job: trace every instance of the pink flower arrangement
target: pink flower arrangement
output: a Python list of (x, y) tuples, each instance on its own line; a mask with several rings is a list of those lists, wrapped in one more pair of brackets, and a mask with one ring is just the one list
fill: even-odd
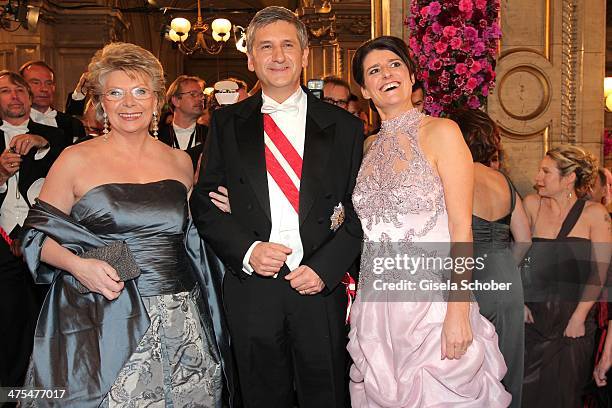
[[(466, 106), (473, 109), (479, 108), (485, 104), (488, 96), (495, 84), (495, 71), (498, 43), (501, 36), (499, 21), (499, 0), (411, 0), (411, 17), (405, 20), (411, 31), (409, 46), (415, 61), (419, 67), (418, 79), (423, 81), (426, 94), (425, 109), (433, 116), (446, 116), (455, 109)], [(612, 152), (612, 141), (609, 146)]]
[(604, 157), (609, 157), (612, 153), (612, 129), (605, 129), (604, 132)]

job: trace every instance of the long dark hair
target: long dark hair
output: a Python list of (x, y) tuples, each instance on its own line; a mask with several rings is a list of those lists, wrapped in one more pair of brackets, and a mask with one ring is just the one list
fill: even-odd
[(490, 117), (483, 111), (471, 109), (461, 109), (451, 114), (450, 118), (457, 123), (470, 150), (474, 161), (488, 166), (499, 151), (501, 147), (501, 139), (498, 127)]

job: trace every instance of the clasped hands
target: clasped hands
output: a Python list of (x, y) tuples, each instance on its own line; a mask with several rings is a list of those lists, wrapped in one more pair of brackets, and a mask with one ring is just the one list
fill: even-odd
[(48, 145), (47, 140), (40, 136), (32, 134), (21, 134), (15, 136), (11, 139), (9, 147), (5, 151), (0, 154), (0, 174), (6, 178), (8, 178), (15, 174), (19, 170), (22, 160), (22, 156), (27, 155), (32, 148), (40, 148)]
[[(254, 248), (248, 261), (258, 275), (266, 277), (272, 277), (278, 273), (292, 251), (291, 249), (281, 244), (266, 242), (260, 242)], [(296, 290), (301, 295), (314, 295), (320, 293), (323, 289), (325, 285), (315, 271), (306, 265), (301, 265), (289, 273), (284, 279), (288, 280), (292, 288)]]

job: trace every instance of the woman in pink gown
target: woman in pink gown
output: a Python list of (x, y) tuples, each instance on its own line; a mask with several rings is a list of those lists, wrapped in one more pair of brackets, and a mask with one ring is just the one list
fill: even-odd
[(350, 372), (350, 387), (352, 408), (395, 407), (399, 408), (432, 407), (507, 407), (512, 399), (500, 383), (507, 369), (498, 347), (497, 335), (491, 323), (479, 314), (477, 303), (468, 301), (450, 302), (419, 290), (419, 280), (444, 283), (446, 279), (440, 271), (417, 271), (409, 275), (416, 284), (416, 291), (380, 290), (381, 281), (394, 279), (381, 271), (381, 258), (393, 258), (399, 253), (450, 255), (450, 243), (472, 242), (471, 227), (473, 172), (471, 155), (457, 126), (452, 121), (425, 116), (411, 105), (411, 92), (415, 69), (404, 41), (394, 37), (381, 37), (363, 44), (353, 57), (353, 77), (361, 86), (363, 96), (374, 103), (383, 121), (381, 130), (364, 157), (353, 196), (353, 202), (364, 229), (364, 246), (357, 297), (352, 310), (348, 349), (354, 362)]

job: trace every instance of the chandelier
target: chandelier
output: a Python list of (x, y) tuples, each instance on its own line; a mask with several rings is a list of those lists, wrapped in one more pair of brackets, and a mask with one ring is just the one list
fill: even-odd
[[(219, 54), (230, 37), (232, 29), (232, 23), (226, 18), (204, 19), (202, 15), (200, 0), (197, 1), (198, 13), (196, 23), (192, 26), (189, 20), (181, 17), (172, 19), (170, 26), (171, 29), (168, 34), (169, 39), (178, 44), (179, 50), (185, 54), (190, 55), (196, 52), (207, 52), (211, 54)], [(205, 37), (205, 33), (211, 29), (212, 41)], [(210, 26), (206, 21), (212, 20)], [(189, 35), (191, 29), (193, 35)]]
[(29, 5), (27, 0), (9, 0), (0, 10), (0, 29), (3, 29), (7, 31), (15, 31), (22, 27), (35, 33), (37, 26), (40, 13), (40, 8), (35, 6)]

